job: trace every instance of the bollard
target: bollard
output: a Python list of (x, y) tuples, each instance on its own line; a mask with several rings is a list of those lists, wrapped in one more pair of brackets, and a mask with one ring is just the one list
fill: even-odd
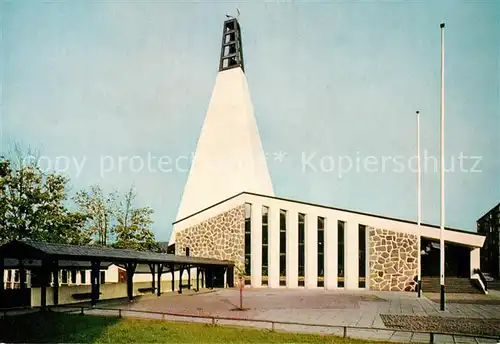
[(343, 329), (343, 337), (346, 338), (347, 338), (347, 326), (344, 326)]
[(435, 343), (434, 333), (431, 332), (430, 335), (430, 343)]
[(274, 333), (275, 329), (275, 324), (276, 323), (272, 322), (272, 330)]
[(162, 316), (162, 320), (165, 320), (166, 316), (163, 312)]
[(81, 310), (80, 315), (84, 315), (84, 307), (81, 307)]
[(215, 325), (215, 319), (216, 318), (212, 317), (212, 325), (216, 326)]
[(123, 310), (119, 309), (119, 318), (122, 318), (122, 311)]

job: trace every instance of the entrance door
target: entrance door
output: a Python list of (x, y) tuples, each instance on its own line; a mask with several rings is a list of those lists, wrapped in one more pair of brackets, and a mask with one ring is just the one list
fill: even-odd
[(214, 267), (213, 269), (214, 285), (213, 283), (214, 288), (223, 288), (225, 287), (224, 283), (225, 267)]
[(227, 283), (227, 287), (232, 288), (234, 287), (234, 268), (235, 267), (231, 266), (227, 268), (227, 274), (226, 279)]

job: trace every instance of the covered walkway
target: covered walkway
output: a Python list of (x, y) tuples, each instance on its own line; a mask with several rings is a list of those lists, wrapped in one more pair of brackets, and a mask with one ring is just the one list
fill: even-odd
[[(148, 292), (155, 293), (160, 296), (162, 292), (161, 287), (161, 274), (172, 273), (172, 292), (175, 288), (174, 272), (179, 271), (179, 277), (187, 270), (188, 275), (188, 288), (191, 288), (191, 269), (196, 267), (196, 290), (200, 290), (200, 284), (208, 288), (229, 286), (233, 287), (234, 263), (212, 259), (168, 254), (93, 246), (83, 246), (47, 243), (31, 241), (12, 241), (0, 247), (0, 276), (4, 277), (4, 268), (19, 269), (21, 282), (20, 280), (19, 298), (26, 293), (26, 270), (37, 271), (40, 285), (41, 309), (45, 308), (47, 304), (47, 288), (50, 284), (50, 275), (53, 274), (53, 304), (58, 305), (59, 270), (62, 264), (66, 266), (71, 262), (76, 265), (82, 262), (88, 262), (91, 272), (91, 293), (77, 296), (83, 299), (90, 299), (92, 305), (96, 305), (100, 295), (100, 285), (99, 272), (103, 264), (114, 264), (126, 269), (127, 296), (129, 301), (133, 301), (133, 277), (135, 273), (144, 273), (144, 271), (135, 271), (139, 264), (149, 266), (149, 272), (152, 276), (151, 288), (148, 288)], [(6, 308), (6, 294), (3, 281), (0, 285), (0, 308)], [(178, 287), (179, 293), (182, 293), (182, 278), (179, 278)], [(227, 277), (222, 285), (217, 283), (225, 273)]]

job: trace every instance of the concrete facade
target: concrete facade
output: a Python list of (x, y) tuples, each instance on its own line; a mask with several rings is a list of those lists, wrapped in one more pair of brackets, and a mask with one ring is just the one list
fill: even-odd
[[(329, 289), (344, 288), (350, 290), (363, 289), (393, 291), (414, 291), (419, 257), (417, 248), (418, 228), (416, 224), (411, 222), (305, 203), (249, 193), (241, 193), (214, 206), (176, 223), (177, 237), (178, 243), (182, 242), (182, 247), (195, 247), (196, 243), (189, 240), (197, 229), (202, 229), (201, 236), (208, 223), (223, 230), (218, 232), (221, 237), (227, 237), (228, 233), (232, 235), (232, 240), (242, 255), (244, 250), (244, 219), (241, 218), (240, 232), (236, 233), (226, 225), (214, 223), (228, 217), (217, 215), (241, 209), (238, 216), (244, 216), (244, 205), (249, 204), (251, 208), (250, 216), (251, 232), (251, 269), (252, 273), (249, 277), (252, 287), (260, 287), (264, 286), (262, 272), (262, 214), (263, 207), (269, 208), (268, 223), (268, 267), (267, 286), (273, 288), (280, 287), (280, 210), (286, 212), (286, 276), (281, 276), (287, 288), (295, 288), (299, 286), (298, 280), (303, 279), (305, 288), (313, 289), (318, 287), (318, 280), (324, 280), (322, 288)], [(471, 277), (474, 269), (479, 267), (479, 249), (484, 241), (484, 237), (477, 234), (446, 229), (445, 234), (445, 241), (470, 247)], [(305, 214), (305, 276), (299, 276), (298, 221), (298, 213)], [(323, 276), (318, 276), (318, 217), (325, 218), (324, 251), (324, 269)], [(366, 238), (364, 248), (366, 255), (364, 270), (360, 271), (360, 227), (364, 225)], [(439, 239), (439, 229), (428, 225), (421, 225), (421, 236), (434, 239)], [(339, 257), (339, 238), (338, 225), (339, 221), (344, 222), (344, 255)], [(223, 239), (214, 237), (203, 245), (213, 248), (205, 253), (216, 252), (221, 249), (215, 243), (228, 242)], [(339, 273), (340, 260), (344, 262), (343, 273)], [(203, 257), (220, 258), (219, 252), (211, 257), (204, 254)], [(196, 250), (191, 249), (191, 255), (195, 255)], [(363, 280), (365, 286), (360, 286)], [(181, 250), (176, 254), (183, 254)], [(228, 232), (224, 233), (226, 227)]]
[[(205, 119), (198, 141), (196, 151), (182, 197), (177, 216), (177, 221), (214, 204), (243, 190), (270, 195), (274, 195), (273, 189), (255, 118), (247, 82), (245, 75), (240, 67), (218, 72)], [(176, 239), (174, 230), (171, 235), (170, 244), (174, 243)]]

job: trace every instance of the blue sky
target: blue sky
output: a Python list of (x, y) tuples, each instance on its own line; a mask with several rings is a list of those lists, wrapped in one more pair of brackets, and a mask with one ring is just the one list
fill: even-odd
[[(133, 157), (188, 156), (194, 151), (218, 69), (223, 15), (240, 8), (246, 72), (264, 149), (270, 155), (269, 168), (277, 196), (401, 218), (416, 220), (416, 174), (408, 169), (397, 173), (389, 157), (386, 168), (355, 169), (340, 175), (337, 167), (331, 172), (328, 163), (342, 156), (362, 159), (400, 156), (407, 160), (415, 154), (415, 109), (421, 110), (422, 149), (429, 156), (439, 157), (440, 22), (446, 21), (446, 162), (455, 161), (454, 171), (446, 173), (446, 225), (474, 231), (476, 219), (500, 201), (500, 55), (500, 1), (481, 2), (292, 2), (288, 3), (178, 2), (64, 2), (2, 1), (0, 9), (2, 34), (0, 81), (2, 85), (1, 141), (3, 153), (15, 142), (36, 148), (53, 162), (56, 157), (67, 157), (83, 164), (80, 174), (73, 164), (67, 171), (74, 191), (98, 182), (106, 189), (117, 188), (124, 192), (134, 182), (138, 193), (138, 205), (148, 205), (156, 209), (154, 231), (158, 240), (168, 240), (187, 175), (186, 171), (161, 172), (150, 168), (135, 173), (126, 159), (119, 170), (118, 157)], [(439, 172), (431, 167), (423, 174), (423, 222), (439, 224)], [(462, 161), (466, 172), (458, 170), (459, 154), (467, 156), (481, 156), (481, 160), (469, 158)], [(274, 161), (273, 152), (287, 152), (284, 162)], [(302, 157), (311, 157), (316, 171), (303, 164)], [(102, 172), (102, 161), (116, 165)]]

